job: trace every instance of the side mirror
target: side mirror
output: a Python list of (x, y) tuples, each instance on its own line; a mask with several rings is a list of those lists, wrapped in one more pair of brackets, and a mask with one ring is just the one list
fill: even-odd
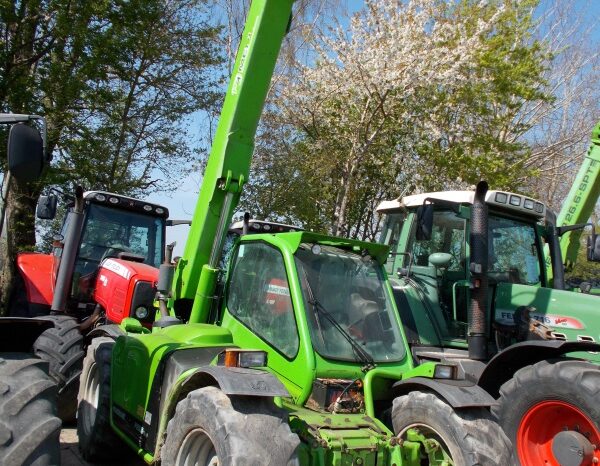
[(32, 127), (24, 124), (15, 124), (10, 129), (8, 141), (8, 169), (14, 178), (21, 182), (32, 182), (38, 180), (41, 174), (44, 165), (43, 142), (40, 133)]
[(57, 205), (57, 196), (53, 194), (46, 196), (40, 196), (36, 209), (36, 217), (40, 219), (49, 220), (54, 219), (56, 215)]
[(433, 221), (433, 216), (434, 208), (433, 204), (424, 204), (417, 209), (417, 215), (416, 238), (419, 241), (430, 240), (432, 235)]
[(587, 260), (594, 262), (600, 262), (600, 236), (593, 231), (591, 236), (587, 238)]

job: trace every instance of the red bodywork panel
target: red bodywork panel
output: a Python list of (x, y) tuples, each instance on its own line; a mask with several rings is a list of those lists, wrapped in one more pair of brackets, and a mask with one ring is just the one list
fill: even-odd
[(51, 254), (31, 253), (20, 253), (17, 257), (17, 268), (24, 281), (27, 295), (28, 302), (50, 306), (52, 302), (54, 289), (54, 266), (55, 256)]
[(133, 316), (131, 312), (131, 306), (135, 287), (138, 282), (143, 281), (152, 283), (154, 285), (158, 279), (158, 269), (146, 264), (111, 258), (103, 261), (99, 269), (94, 294), (94, 300), (104, 308), (107, 320), (113, 323), (120, 323), (123, 318)]

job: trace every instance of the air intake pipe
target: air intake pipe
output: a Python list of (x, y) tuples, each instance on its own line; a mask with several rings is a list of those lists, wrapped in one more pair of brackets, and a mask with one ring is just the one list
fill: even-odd
[(487, 360), (487, 339), (486, 335), (487, 325), (486, 321), (488, 286), (488, 278), (487, 274), (488, 266), (488, 209), (485, 201), (485, 197), (488, 190), (488, 185), (486, 181), (480, 181), (477, 185), (471, 212), (470, 250), (471, 294), (469, 313), (469, 323), (468, 340), (469, 358), (476, 360)]

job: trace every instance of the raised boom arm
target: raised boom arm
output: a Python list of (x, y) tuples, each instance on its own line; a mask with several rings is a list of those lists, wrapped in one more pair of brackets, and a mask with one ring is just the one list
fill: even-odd
[(248, 177), (254, 146), (255, 134), (270, 84), (279, 51), (291, 17), (293, 0), (253, 0), (249, 10), (244, 31), (238, 50), (233, 73), (226, 95), (222, 111), (208, 161), (184, 252), (176, 270), (172, 287), (173, 304), (176, 308), (187, 309), (193, 304), (189, 322), (201, 322), (206, 319), (214, 293), (218, 270), (218, 263), (227, 229), (239, 200), (244, 184)]
[[(577, 175), (572, 187), (557, 217), (557, 226), (564, 226), (587, 222), (593, 212), (600, 193), (600, 122), (594, 128), (592, 132), (591, 144)], [(577, 258), (582, 230), (573, 230), (562, 235), (560, 242), (563, 262), (568, 270), (572, 268)]]

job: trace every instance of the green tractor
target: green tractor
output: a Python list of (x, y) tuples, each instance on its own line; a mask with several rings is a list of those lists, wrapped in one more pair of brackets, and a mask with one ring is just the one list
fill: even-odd
[[(394, 294), (415, 363), (455, 363), (465, 368), (467, 379), (481, 387), (498, 400), (492, 411), (515, 446), (521, 465), (596, 464), (600, 459), (600, 371), (597, 340), (600, 336), (597, 325), (598, 303), (597, 297), (565, 290), (560, 240), (562, 234), (582, 225), (556, 227), (555, 215), (542, 203), (526, 196), (500, 191), (488, 191), (486, 182), (481, 182), (475, 191), (454, 191), (420, 194), (382, 203), (377, 210), (386, 216), (380, 241), (392, 248), (385, 268), (392, 278)], [(546, 268), (547, 261), (552, 264), (553, 275), (551, 279)], [(546, 261), (545, 244), (550, 253)]]
[[(415, 367), (394, 303), (392, 292), (383, 267), (388, 254), (387, 246), (331, 237), (303, 231), (244, 235), (234, 244), (221, 293), (219, 265), (231, 218), (248, 175), (256, 129), (280, 47), (290, 20), (293, 0), (256, 0), (252, 1), (184, 253), (175, 266), (169, 259), (162, 265), (157, 287), (160, 313), (149, 331), (137, 319), (125, 318), (120, 326), (108, 325), (95, 328), (84, 362), (79, 394), (78, 425), (81, 452), (88, 461), (113, 461), (126, 445), (150, 464), (177, 465), (425, 465), (512, 465), (512, 446), (489, 412), (494, 399), (480, 387), (467, 381), (463, 369), (455, 364), (428, 363)], [(107, 290), (124, 277), (108, 277)]]

